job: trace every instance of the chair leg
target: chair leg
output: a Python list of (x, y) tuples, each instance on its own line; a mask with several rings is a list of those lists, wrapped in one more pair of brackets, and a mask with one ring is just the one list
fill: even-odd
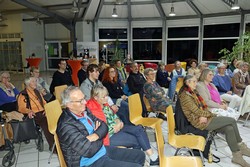
[(49, 157), (48, 159), (48, 163), (49, 165), (52, 158), (55, 147), (55, 143), (54, 143)]
[(217, 147), (214, 137), (213, 136), (212, 141), (213, 142), (216, 152), (218, 150)]
[(246, 119), (245, 120), (243, 126), (247, 126), (247, 121), (250, 115), (250, 112), (249, 112)]
[(205, 163), (203, 154), (199, 149), (199, 151), (203, 165), (204, 167), (205, 165)]

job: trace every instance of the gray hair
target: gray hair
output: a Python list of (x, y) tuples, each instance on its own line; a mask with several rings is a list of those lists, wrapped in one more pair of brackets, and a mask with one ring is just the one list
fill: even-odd
[(2, 81), (2, 76), (3, 78), (4, 74), (10, 76), (10, 73), (6, 71), (2, 71), (1, 73), (0, 71), (0, 81)]
[(201, 73), (200, 78), (199, 76), (199, 81), (200, 81), (204, 82), (206, 79), (209, 72), (214, 72), (210, 69), (204, 69)]
[(100, 84), (95, 84), (97, 85), (94, 85), (91, 91), (91, 98), (95, 98), (93, 97), (98, 96), (105, 94), (108, 95), (108, 91), (105, 86), (104, 86)]
[(68, 87), (63, 91), (61, 95), (62, 103), (63, 106), (67, 106), (65, 105), (71, 101), (71, 100), (70, 96), (72, 92), (74, 92), (80, 90), (81, 91), (79, 87), (74, 86), (70, 86)]
[(144, 75), (147, 76), (148, 76), (149, 72), (154, 72), (154, 69), (150, 68), (146, 68), (144, 71)]
[(250, 65), (246, 62), (241, 62), (239, 65), (240, 69), (241, 68), (244, 66), (248, 66)]
[(26, 78), (25, 78), (24, 82), (25, 86), (28, 86), (30, 83), (31, 79), (37, 79), (35, 77), (31, 76)]
[(185, 76), (183, 81), (184, 85), (188, 86), (187, 85), (187, 82), (196, 76), (189, 74)]

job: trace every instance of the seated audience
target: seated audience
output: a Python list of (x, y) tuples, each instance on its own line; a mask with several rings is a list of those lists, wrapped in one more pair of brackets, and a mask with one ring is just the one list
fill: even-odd
[(245, 61), (239, 60), (236, 62), (236, 68), (233, 72), (233, 75), (238, 72), (239, 72), (240, 68), (240, 65)]
[(178, 96), (184, 114), (190, 123), (195, 127), (199, 129), (204, 130), (219, 132), (225, 134), (226, 141), (229, 147), (232, 152), (232, 162), (240, 165), (243, 167), (250, 167), (250, 165), (243, 159), (243, 155), (250, 157), (250, 150), (245, 143), (243, 143), (241, 136), (240, 136), (236, 121), (229, 117), (218, 117), (214, 114), (209, 111), (205, 102), (196, 90), (197, 81), (196, 77), (191, 75), (187, 75), (184, 79), (184, 84), (179, 92)]
[(229, 102), (229, 107), (234, 108), (232, 109), (239, 108), (242, 98), (235, 94), (233, 94), (232, 89), (232, 84), (231, 80), (229, 76), (225, 75), (226, 66), (222, 63), (219, 63), (217, 66), (218, 72), (219, 73), (214, 76), (212, 81), (214, 85), (215, 85), (218, 90), (220, 94), (221, 99), (225, 100), (225, 101)]
[[(99, 75), (98, 66), (95, 64), (90, 64), (87, 69), (88, 77), (81, 85), (80, 87), (81, 91), (85, 94), (85, 99), (88, 100), (90, 99), (91, 95), (91, 90), (94, 85), (102, 85), (102, 84), (98, 79)], [(116, 105), (114, 103), (110, 97), (108, 97), (108, 102), (112, 109), (122, 120), (125, 123), (131, 124), (129, 120), (129, 111), (127, 108), (123, 107), (119, 107)]]
[(108, 134), (109, 135), (104, 138), (104, 145), (117, 146), (124, 146), (128, 148), (133, 148), (140, 149), (142, 148), (150, 158), (150, 164), (153, 165), (158, 165), (159, 161), (157, 153), (152, 150), (150, 146), (149, 140), (142, 126), (126, 125), (123, 124), (123, 123), (118, 117), (112, 110), (107, 103), (108, 101), (108, 92), (106, 88), (104, 86), (100, 85), (95, 85), (92, 90), (91, 93), (91, 98), (87, 103), (87, 107), (92, 113), (94, 115), (101, 120), (105, 122), (108, 126)]
[(56, 132), (58, 136), (63, 155), (66, 163), (68, 167), (86, 166), (91, 167), (98, 167), (102, 166), (107, 167), (142, 167), (144, 163), (145, 159), (145, 155), (142, 151), (123, 148), (112, 147), (103, 145), (102, 139), (107, 135), (108, 129), (107, 125), (102, 121), (98, 119), (94, 116), (86, 109), (86, 105), (85, 96), (79, 88), (72, 86), (70, 86), (63, 92), (62, 97), (62, 103), (67, 107), (62, 113), (58, 121), (58, 124)]
[(0, 75), (0, 110), (2, 110), (8, 112), (15, 111), (17, 110), (17, 106), (16, 97), (19, 93), (19, 92), (16, 88), (10, 81), (10, 76), (9, 72), (1, 72)]
[(236, 64), (238, 60), (239, 59), (236, 58), (232, 59), (232, 60), (228, 68), (232, 71), (230, 72), (234, 72), (234, 71), (236, 68)]
[(186, 73), (185, 68), (184, 70), (181, 66), (181, 62), (179, 61), (175, 61), (174, 65), (175, 67), (175, 68), (171, 73), (170, 78), (171, 76), (171, 80), (168, 92), (168, 97), (171, 99), (173, 99), (176, 88), (177, 82), (178, 82), (178, 78), (182, 78), (186, 76)]
[(126, 58), (123, 60), (123, 64), (125, 65), (129, 65), (134, 62), (134, 61), (131, 56), (130, 54), (127, 54)]
[(138, 64), (136, 62), (132, 62), (131, 64), (130, 62), (130, 70), (131, 70), (128, 78), (127, 81), (128, 86), (129, 90), (132, 94), (139, 93), (141, 101), (143, 112), (142, 111), (142, 116), (147, 116), (147, 110), (145, 105), (143, 101), (143, 86), (146, 81), (146, 80), (143, 75), (139, 72)]
[(36, 78), (37, 80), (37, 90), (43, 95), (44, 99), (48, 102), (52, 99), (53, 95), (48, 92), (50, 92), (49, 87), (49, 86), (45, 80), (41, 77), (40, 76), (40, 72), (38, 68), (36, 67), (31, 67), (30, 72), (30, 74), (31, 76)]
[(162, 62), (161, 61), (158, 65), (158, 68), (156, 76), (156, 82), (162, 87), (168, 88), (169, 86), (169, 82), (170, 84), (171, 79), (168, 72), (165, 68), (165, 64)]
[[(223, 63), (224, 64), (226, 68), (225, 71), (225, 75), (229, 76), (231, 79), (233, 77), (233, 73), (228, 67), (228, 61), (226, 59), (222, 59), (221, 58), (220, 63)], [(218, 72), (217, 66), (214, 70), (215, 75), (219, 73)]]
[(53, 94), (56, 86), (67, 85), (67, 86), (74, 85), (73, 81), (71, 77), (71, 72), (70, 72), (67, 70), (66, 69), (67, 65), (66, 60), (62, 59), (60, 59), (58, 65), (59, 69), (55, 72), (54, 73), (52, 79), (52, 81), (50, 87), (50, 93)]
[(240, 96), (243, 96), (245, 89), (250, 83), (250, 79), (248, 71), (249, 67), (249, 64), (246, 62), (244, 62), (239, 65), (240, 69), (237, 73), (235, 73), (233, 78), (234, 84), (234, 88), (233, 92), (236, 94)]
[(121, 82), (122, 87), (124, 87), (127, 81), (127, 75), (125, 70), (124, 67), (123, 68), (120, 60), (116, 60), (115, 62), (115, 66), (118, 73), (118, 78), (119, 80), (117, 81)]
[(200, 70), (200, 74), (204, 69), (208, 68), (208, 64), (207, 64), (203, 62), (202, 62), (198, 65), (198, 69)]
[(78, 72), (77, 74), (78, 78), (78, 81), (79, 87), (83, 81), (87, 78), (87, 68), (89, 64), (89, 61), (87, 60), (83, 60), (81, 63), (81, 68)]
[(17, 99), (18, 103), (18, 111), (24, 114), (27, 114), (29, 118), (34, 118), (36, 124), (40, 126), (42, 129), (49, 145), (49, 148), (51, 151), (54, 143), (54, 139), (53, 135), (49, 132), (48, 127), (47, 121), (44, 109), (44, 104), (45, 106), (46, 102), (43, 98), (43, 97), (37, 89), (37, 79), (34, 77), (30, 77), (25, 79), (25, 84), (26, 88), (20, 92)]
[[(214, 113), (215, 113), (219, 116), (228, 116), (233, 118), (237, 120), (239, 118), (240, 114), (241, 113), (236, 112), (233, 108), (228, 107), (227, 103), (222, 100), (218, 91), (214, 84), (212, 83), (213, 77), (214, 76), (213, 71), (209, 69), (204, 69), (206, 70), (203, 70), (199, 79), (199, 81), (196, 88), (199, 93), (204, 100), (207, 105), (208, 109), (209, 110)], [(238, 106), (240, 104), (234, 104)]]
[(200, 74), (200, 69), (196, 66), (198, 66), (198, 64), (197, 60), (193, 59), (192, 58), (189, 62), (190, 68), (189, 68), (187, 73), (190, 75), (192, 75), (196, 76), (197, 80), (199, 78)]
[[(111, 97), (114, 103), (119, 107), (125, 109), (127, 114), (126, 115), (124, 114), (122, 115), (118, 114), (120, 118), (124, 123), (129, 125), (133, 124), (129, 121), (129, 109), (127, 100), (127, 96), (124, 93), (122, 89), (122, 86), (118, 80), (117, 70), (113, 67), (107, 67), (104, 72), (102, 83), (107, 89), (109, 93), (109, 97)], [(125, 116), (128, 118), (123, 118)], [(125, 122), (123, 121), (127, 121), (128, 122)]]
[(169, 104), (168, 100), (169, 101), (166, 97), (166, 95), (164, 91), (157, 82), (153, 81), (155, 80), (155, 73), (153, 69), (152, 68), (148, 68), (144, 70), (144, 74), (147, 80), (143, 87), (144, 93), (144, 94), (148, 100), (150, 105), (153, 110), (153, 111), (157, 112), (157, 117), (160, 113), (161, 112), (166, 112), (166, 108), (170, 105)]

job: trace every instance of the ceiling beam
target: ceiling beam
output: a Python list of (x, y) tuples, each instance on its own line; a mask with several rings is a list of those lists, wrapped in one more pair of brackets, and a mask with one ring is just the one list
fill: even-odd
[(230, 7), (232, 7), (234, 3), (234, 0), (221, 0)]
[[(132, 4), (130, 5), (141, 5), (154, 4), (154, 2), (152, 1), (135, 1), (130, 3)], [(174, 2), (172, 3), (177, 2), (184, 2), (187, 0), (159, 0), (159, 3), (171, 3)], [(116, 3), (114, 2), (105, 2), (104, 5), (113, 5)], [(127, 5), (127, 2), (125, 2), (121, 4), (116, 4), (119, 5)]]
[(202, 17), (202, 13), (197, 7), (191, 0), (186, 0), (186, 1), (188, 4), (195, 12), (200, 18)]
[(11, 0), (14, 2), (31, 9), (37, 12), (41, 13), (57, 20), (68, 29), (71, 30), (72, 28), (71, 22), (67, 19), (52, 12), (47, 10), (47, 9), (41, 7), (29, 2), (26, 0)]
[(158, 11), (162, 19), (166, 19), (166, 16), (162, 7), (161, 2), (160, 4), (159, 0), (153, 0)]
[(95, 16), (93, 20), (94, 20), (94, 22), (98, 21), (98, 20), (100, 16), (100, 14), (104, 4), (104, 0), (100, 0), (99, 5), (97, 9), (97, 11)]
[[(84, 20), (86, 14), (91, 2), (91, 0), (87, 0), (89, 1), (86, 3), (88, 3), (86, 7), (85, 6), (82, 16), (80, 17)], [(83, 0), (81, 0), (81, 1), (82, 1)]]

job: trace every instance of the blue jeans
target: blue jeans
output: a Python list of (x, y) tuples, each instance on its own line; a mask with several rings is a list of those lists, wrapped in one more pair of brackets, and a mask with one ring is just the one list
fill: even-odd
[(131, 167), (141, 167), (144, 165), (145, 159), (145, 153), (139, 150), (133, 149), (119, 148), (110, 146), (106, 146), (106, 148), (107, 154), (102, 157), (89, 166), (90, 167)]
[(150, 143), (147, 135), (142, 126), (138, 126), (124, 125), (124, 127), (117, 133), (116, 133), (110, 137), (110, 145), (113, 146), (124, 146), (128, 148), (143, 149), (143, 151), (145, 151), (151, 148), (150, 145)]
[(180, 76), (173, 76), (170, 83), (168, 91), (168, 96), (172, 101), (175, 92), (178, 80), (178, 77)]
[[(117, 113), (116, 113), (117, 115), (122, 121), (125, 125), (133, 125), (130, 121), (129, 115), (129, 111), (128, 102), (123, 100), (122, 99), (121, 104)], [(112, 99), (115, 104), (117, 100), (118, 99)]]

